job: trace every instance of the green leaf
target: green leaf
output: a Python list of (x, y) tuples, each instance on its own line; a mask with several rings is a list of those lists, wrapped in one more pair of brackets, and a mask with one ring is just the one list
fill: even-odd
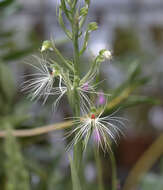
[(3, 8), (8, 6), (14, 2), (16, 0), (1, 0), (0, 3), (0, 8)]
[(11, 31), (6, 31), (0, 32), (0, 38), (6, 38), (13, 37), (15, 31), (13, 30), (9, 30)]
[(143, 96), (129, 96), (127, 100), (126, 99), (125, 103), (121, 104), (123, 105), (121, 106), (126, 108), (127, 107), (131, 107), (141, 104), (160, 104), (160, 101), (154, 98)]
[(54, 160), (53, 163), (50, 168), (51, 170), (47, 172), (51, 175), (48, 175), (48, 178), (46, 182), (47, 184), (47, 189), (50, 190), (54, 190), (54, 186), (55, 188), (55, 190), (59, 190), (63, 189), (63, 184), (66, 186), (66, 190), (67, 189), (70, 189), (67, 186), (67, 183), (66, 185), (65, 184), (65, 180), (61, 171), (58, 167), (60, 159), (60, 156), (58, 155), (57, 159)]
[(5, 61), (10, 61), (14, 60), (19, 59), (29, 54), (34, 51), (35, 47), (28, 47), (30, 48), (26, 48), (22, 50), (16, 50), (8, 53), (1, 58)]
[(148, 77), (142, 77), (142, 78), (135, 80), (132, 85), (135, 85), (133, 86), (138, 87), (144, 85), (148, 82), (149, 82), (150, 78)]
[(6, 189), (9, 190), (28, 190), (30, 189), (29, 180), (29, 175), (24, 165), (24, 160), (23, 156), (21, 152), (21, 148), (15, 137), (11, 135), (13, 134), (11, 133), (12, 129), (12, 126), (9, 125), (11, 124), (6, 123), (5, 125), (7, 133), (7, 135), (4, 142), (4, 149), (6, 157), (5, 158), (5, 163), (6, 185)]
[(69, 158), (71, 170), (71, 174), (72, 180), (73, 190), (82, 190), (81, 187), (79, 179), (77, 173), (75, 166), (72, 159), (70, 155), (69, 154)]
[(19, 127), (21, 126), (19, 125), (21, 125), (26, 121), (32, 117), (29, 115), (22, 114), (20, 115), (11, 115), (4, 117), (3, 115), (2, 119), (0, 116), (0, 121), (4, 122), (8, 121), (8, 123), (10, 123), (14, 128)]
[(128, 75), (129, 75), (126, 81), (122, 83), (119, 87), (114, 90), (112, 94), (112, 98), (117, 97), (115, 96), (119, 96), (119, 94), (123, 92), (126, 88), (130, 87), (132, 88), (136, 88), (141, 86), (147, 83), (150, 79), (149, 77), (140, 76), (141, 72), (141, 68), (139, 63), (136, 61), (132, 63), (131, 63), (128, 71)]
[(7, 102), (7, 103), (12, 101), (13, 98), (15, 94), (15, 86), (13, 81), (13, 77), (11, 72), (8, 66), (4, 64), (0, 64), (0, 86), (1, 94), (3, 98), (3, 100)]
[(128, 71), (129, 75), (129, 79), (130, 81), (134, 80), (137, 76), (139, 76), (141, 72), (141, 68), (139, 63), (137, 62), (139, 61), (133, 61), (135, 62), (131, 63)]
[(32, 158), (27, 157), (25, 158), (24, 159), (24, 163), (25, 165), (29, 170), (30, 171), (36, 174), (45, 182), (46, 179), (47, 181), (47, 177), (48, 177), (46, 173), (45, 169), (40, 163), (36, 162), (36, 160)]
[(141, 78), (131, 82), (131, 81), (128, 80), (123, 83), (112, 92), (112, 96), (111, 99), (112, 99), (119, 96), (122, 92), (123, 93), (124, 90), (128, 88), (136, 88), (141, 86), (145, 84), (149, 81), (150, 78), (146, 77), (142, 77), (144, 78)]

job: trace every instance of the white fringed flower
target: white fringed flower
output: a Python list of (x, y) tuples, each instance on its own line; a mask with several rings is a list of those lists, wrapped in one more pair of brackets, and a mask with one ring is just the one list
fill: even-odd
[(57, 96), (57, 97), (54, 102), (53, 105), (53, 111), (57, 111), (56, 110), (58, 107), (59, 103), (62, 98), (67, 92), (67, 88), (68, 87), (64, 86), (59, 85), (59, 87), (55, 87), (53, 88), (51, 93), (49, 94), (52, 95)]
[(94, 84), (92, 84), (92, 81), (89, 81), (83, 84), (79, 87), (78, 88), (79, 95), (80, 97), (81, 105), (81, 109), (82, 113), (85, 113), (86, 111), (89, 112), (90, 106), (91, 108), (94, 104), (91, 100), (90, 98), (91, 94), (98, 95), (96, 96), (104, 95), (102, 96), (107, 98), (106, 99), (112, 95), (110, 94), (102, 93), (101, 91), (97, 91), (96, 89), (101, 82)]
[(88, 108), (92, 106), (92, 103), (89, 96), (91, 95), (89, 94), (95, 93), (95, 86), (93, 85), (91, 85), (90, 81), (87, 82), (78, 87), (79, 97), (80, 95), (81, 107), (81, 111), (86, 110), (88, 111), (90, 109)]
[[(94, 94), (95, 95), (99, 95), (102, 93), (100, 92), (97, 91), (98, 86), (104, 81), (97, 82), (99, 83), (94, 83), (95, 78), (97, 74), (97, 73), (96, 69), (94, 72), (89, 75), (89, 77), (88, 77), (86, 82), (83, 82), (79, 85), (78, 90), (80, 98), (81, 104), (81, 111), (83, 112), (87, 111), (88, 113), (91, 106), (92, 107), (94, 105), (90, 98), (90, 96)], [(103, 93), (106, 97), (110, 96), (112, 95), (108, 94)]]
[[(61, 74), (60, 76), (58, 72), (54, 67), (50, 67), (50, 64), (44, 59), (43, 59), (36, 57), (37, 61), (39, 62), (39, 66), (34, 65), (30, 64), (31, 66), (35, 68), (37, 72), (33, 74), (27, 75), (25, 76), (30, 77), (30, 79), (24, 82), (23, 85), (22, 91), (27, 91), (25, 92), (30, 93), (31, 99), (32, 100), (38, 100), (41, 98), (43, 98), (43, 104), (45, 103), (49, 95), (52, 94), (52, 90), (54, 91), (53, 93), (60, 94), (58, 93), (63, 91), (61, 87), (62, 79)], [(53, 90), (53, 85), (56, 77), (59, 77), (60, 83), (59, 81), (60, 85), (57, 90)]]
[(125, 125), (123, 121), (125, 120), (124, 118), (120, 117), (113, 116), (114, 113), (110, 115), (105, 117), (101, 117), (102, 113), (103, 115), (103, 110), (99, 115), (92, 114), (84, 116), (85, 117), (80, 118), (76, 118), (75, 124), (77, 125), (71, 132), (69, 135), (70, 135), (74, 134), (75, 136), (70, 145), (69, 144), (69, 148), (74, 145), (78, 143), (79, 141), (83, 140), (84, 148), (85, 149), (86, 149), (88, 142), (91, 136), (92, 136), (96, 143), (97, 143), (98, 147), (100, 147), (105, 151), (109, 149), (110, 149), (110, 144), (111, 140), (117, 143), (117, 137), (120, 137), (120, 135), (124, 135), (123, 130), (125, 127)]

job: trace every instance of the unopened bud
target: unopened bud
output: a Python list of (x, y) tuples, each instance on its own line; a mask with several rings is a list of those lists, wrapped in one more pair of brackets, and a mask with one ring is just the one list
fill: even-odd
[(44, 41), (41, 48), (41, 52), (43, 52), (47, 50), (51, 50), (52, 51), (53, 50), (53, 46), (51, 41), (45, 40), (47, 41)]
[(106, 60), (110, 60), (112, 58), (112, 54), (111, 51), (104, 49), (100, 51), (99, 54), (101, 56)]
[(107, 60), (110, 60), (112, 58), (112, 54), (111, 51), (104, 49), (102, 49), (99, 53), (99, 54), (96, 58), (96, 62), (99, 63), (101, 63)]
[(96, 22), (93, 22), (89, 23), (88, 27), (88, 31), (93, 31), (98, 29), (98, 26)]

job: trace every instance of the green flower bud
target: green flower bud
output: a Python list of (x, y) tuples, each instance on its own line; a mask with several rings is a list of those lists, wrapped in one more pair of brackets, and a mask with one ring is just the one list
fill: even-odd
[(93, 31), (98, 29), (98, 26), (96, 22), (93, 22), (89, 23), (88, 27), (88, 31)]
[(104, 49), (100, 51), (99, 54), (101, 56), (106, 60), (110, 60), (112, 58), (112, 54), (111, 51)]
[(80, 9), (80, 16), (86, 16), (88, 13), (88, 6), (86, 6)]
[(111, 51), (104, 49), (102, 49), (99, 53), (99, 54), (96, 59), (96, 62), (100, 63), (106, 61), (106, 60), (110, 60), (112, 58), (112, 54)]
[(47, 50), (51, 50), (52, 52), (53, 48), (53, 45), (51, 41), (45, 40), (47, 41), (44, 41), (41, 48), (41, 52), (43, 52)]

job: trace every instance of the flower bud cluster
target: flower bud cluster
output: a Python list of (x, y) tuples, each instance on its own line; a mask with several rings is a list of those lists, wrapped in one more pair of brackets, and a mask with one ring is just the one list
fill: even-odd
[(80, 9), (80, 16), (86, 16), (88, 13), (88, 5), (84, 6), (84, 7)]

